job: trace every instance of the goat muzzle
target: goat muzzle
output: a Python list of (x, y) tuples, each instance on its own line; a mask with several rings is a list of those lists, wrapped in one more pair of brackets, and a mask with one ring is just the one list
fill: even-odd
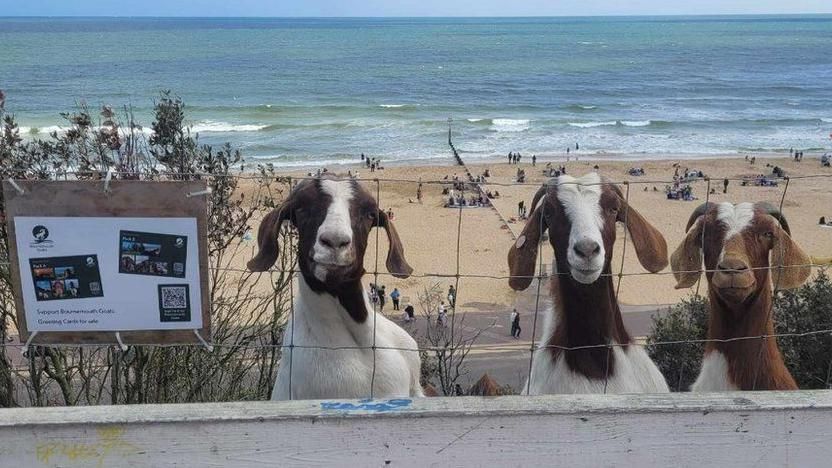
[(725, 257), (717, 266), (717, 271), (714, 272), (711, 282), (712, 286), (717, 290), (718, 294), (728, 300), (743, 300), (750, 295), (756, 285), (756, 279), (753, 272), (749, 267), (747, 262), (741, 259), (734, 257)]

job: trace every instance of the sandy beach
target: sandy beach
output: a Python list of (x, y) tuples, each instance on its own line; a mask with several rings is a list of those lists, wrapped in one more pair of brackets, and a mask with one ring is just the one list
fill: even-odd
[[(666, 160), (633, 161), (587, 160), (565, 162), (565, 158), (539, 158), (534, 168), (526, 156), (519, 165), (509, 165), (505, 160), (467, 165), (474, 176), (488, 170), (491, 174), (485, 189), (500, 192), (500, 198), (493, 201), (494, 208), (444, 208), (443, 181), (457, 176), (464, 178), (465, 168), (453, 165), (415, 166), (392, 166), (373, 173), (357, 164), (353, 167), (339, 167), (338, 173), (359, 170), (362, 182), (373, 193), (378, 193), (380, 207), (394, 210), (396, 226), (404, 244), (407, 259), (414, 268), (414, 276), (404, 280), (393, 278), (384, 270), (387, 242), (383, 232), (379, 232), (379, 249), (376, 257), (376, 236), (372, 234), (365, 259), (366, 283), (374, 280), (373, 272), (378, 271), (378, 283), (386, 285), (389, 292), (396, 286), (403, 294), (403, 302), (416, 301), (417, 293), (437, 282), (445, 290), (457, 281), (455, 275), (459, 272), (458, 301), (460, 312), (498, 312), (511, 310), (522, 294), (533, 294), (534, 284), (524, 293), (516, 293), (508, 287), (507, 253), (513, 242), (512, 234), (522, 231), (524, 221), (516, 220), (518, 202), (523, 199), (528, 206), (540, 183), (548, 179), (543, 171), (547, 161), (556, 166), (565, 165), (569, 174), (577, 176), (596, 170), (609, 181), (628, 182), (630, 204), (663, 233), (671, 253), (683, 238), (685, 224), (690, 214), (707, 197), (709, 182), (703, 179), (691, 183), (696, 201), (667, 200), (663, 187), (672, 181), (674, 161), (680, 162), (680, 169), (700, 170), (711, 179), (710, 187), (717, 189), (708, 198), (714, 202), (767, 201), (778, 206), (783, 198), (783, 210), (791, 226), (793, 236), (812, 257), (832, 257), (832, 229), (820, 227), (817, 220), (822, 216), (832, 217), (832, 170), (821, 167), (815, 155), (808, 155), (801, 163), (786, 158), (759, 158), (753, 166), (741, 157), (691, 160), (675, 158), (670, 154)], [(669, 268), (657, 274), (647, 274), (638, 262), (631, 244), (622, 250), (623, 227), (619, 226), (613, 265), (613, 272), (619, 272), (622, 252), (625, 256), (619, 299), (625, 305), (661, 305), (675, 303), (693, 291), (674, 289), (675, 282)], [(775, 187), (742, 186), (739, 180), (730, 180), (727, 194), (722, 193), (723, 180), (772, 173), (767, 164), (782, 167), (791, 178), (787, 186), (783, 180)], [(526, 184), (515, 184), (517, 167), (526, 170)], [(552, 249), (547, 245), (542, 248), (545, 263), (551, 265)], [(642, 167), (646, 175), (637, 177), (628, 174), (628, 168)], [(416, 193), (420, 179), (423, 183), (423, 202), (417, 204)], [(285, 175), (306, 176), (306, 171)], [(508, 220), (508, 229), (499, 216)]]

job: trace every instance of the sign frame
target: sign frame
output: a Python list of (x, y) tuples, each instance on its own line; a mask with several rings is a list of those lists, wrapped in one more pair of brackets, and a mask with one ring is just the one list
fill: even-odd
[[(42, 181), (16, 180), (2, 182), (5, 203), (9, 248), (10, 270), (17, 314), (17, 326), (21, 341), (31, 345), (70, 345), (193, 344), (210, 342), (211, 320), (208, 280), (208, 224), (207, 181), (111, 181), (108, 185), (101, 181)], [(113, 331), (30, 332), (26, 322), (21, 277), (19, 258), (17, 250), (17, 236), (14, 219), (18, 216), (72, 217), (196, 218), (199, 276), (201, 293), (202, 325), (200, 329)]]

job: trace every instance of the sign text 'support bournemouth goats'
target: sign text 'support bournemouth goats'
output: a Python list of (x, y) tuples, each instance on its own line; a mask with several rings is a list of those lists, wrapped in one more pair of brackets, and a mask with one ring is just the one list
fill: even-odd
[(209, 336), (205, 234), (207, 209), (205, 197), (187, 195), (206, 191), (204, 182), (154, 182), (114, 181), (105, 192), (103, 182), (16, 182), (18, 190), (9, 182), (3, 183), (11, 248), (11, 264), (16, 294), (21, 341), (38, 334), (32, 343), (112, 343), (114, 339), (137, 343), (191, 342)]

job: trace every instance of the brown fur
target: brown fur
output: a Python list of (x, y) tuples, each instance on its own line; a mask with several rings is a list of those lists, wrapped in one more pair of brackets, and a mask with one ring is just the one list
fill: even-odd
[[(774, 216), (763, 206), (757, 206), (751, 222), (739, 235), (725, 240), (726, 228), (718, 219), (718, 205), (712, 205), (695, 213), (688, 225), (690, 230), (672, 257), (672, 266), (678, 282), (677, 288), (692, 286), (701, 274), (681, 271), (700, 270), (704, 261), (709, 289), (709, 303), (710, 307), (708, 339), (727, 340), (744, 337), (774, 334), (774, 324), (771, 316), (772, 304), (772, 280), (769, 266), (781, 266), (773, 271), (779, 289), (794, 288), (803, 283), (812, 271), (808, 267), (795, 267), (809, 262), (808, 257), (791, 238), (787, 223), (782, 215)], [(797, 386), (785, 365), (774, 338), (708, 342), (705, 353), (720, 351), (728, 362), (730, 380), (741, 390), (793, 390)], [(725, 252), (719, 263), (723, 248)]]
[(333, 294), (356, 322), (363, 323), (368, 315), (365, 305), (361, 278), (365, 272), (363, 262), (370, 230), (375, 227), (383, 227), (390, 242), (386, 265), (389, 271), (398, 278), (407, 278), (413, 271), (405, 259), (403, 246), (394, 226), (383, 210), (379, 209), (375, 200), (362, 186), (351, 180), (354, 196), (349, 207), (353, 234), (352, 240), (355, 251), (355, 260), (352, 265), (330, 272), (324, 283), (315, 277), (309, 256), (317, 240), (318, 228), (324, 220), (331, 199), (320, 187), (320, 179), (309, 179), (298, 184), (281, 206), (273, 210), (262, 220), (258, 230), (258, 254), (246, 264), (251, 271), (266, 271), (276, 262), (279, 250), (278, 237), (283, 223), (288, 220), (298, 231), (298, 264), (302, 275), (314, 292)]
[[(605, 262), (602, 275), (597, 281), (588, 285), (577, 282), (568, 274), (554, 275), (551, 280), (550, 291), (555, 302), (555, 313), (559, 315), (557, 329), (547, 342), (554, 360), (563, 352), (569, 369), (591, 378), (601, 379), (614, 373), (614, 355), (605, 347), (563, 351), (560, 347), (573, 347), (605, 345), (614, 342), (625, 346), (632, 341), (624, 326), (611, 277), (611, 262), (616, 235), (616, 222), (625, 222), (642, 266), (649, 271), (656, 272), (667, 266), (667, 246), (663, 236), (633, 208), (628, 206), (619, 189), (611, 184), (604, 184), (599, 204), (606, 223), (601, 232), (605, 250)], [(558, 272), (570, 272), (566, 255), (571, 227), (571, 223), (557, 197), (557, 185), (546, 185), (536, 193), (532, 214), (522, 233), (525, 241), (519, 248), (516, 243), (510, 250), (508, 260), (511, 276), (509, 283), (514, 290), (527, 289), (534, 275), (539, 243), (543, 233), (548, 229)], [(540, 206), (536, 203), (546, 193)]]
[(468, 390), (467, 395), (472, 396), (501, 396), (503, 393), (499, 385), (490, 377), (488, 373), (486, 373)]

